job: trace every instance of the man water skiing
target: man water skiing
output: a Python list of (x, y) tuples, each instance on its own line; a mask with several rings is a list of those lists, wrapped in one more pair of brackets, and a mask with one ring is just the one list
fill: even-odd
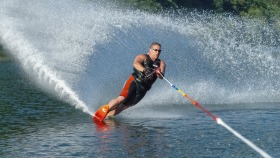
[(106, 117), (114, 116), (120, 113), (124, 110), (138, 103), (145, 95), (147, 91), (151, 89), (152, 85), (156, 80), (158, 78), (162, 79), (162, 75), (164, 75), (165, 69), (165, 62), (159, 59), (159, 56), (161, 52), (161, 44), (156, 42), (152, 42), (150, 46), (149, 50), (147, 54), (140, 54), (135, 57), (133, 65), (133, 72), (127, 80), (124, 85), (122, 90), (120, 94), (117, 98), (112, 99), (108, 104), (103, 106), (96, 112), (94, 117), (101, 121)]

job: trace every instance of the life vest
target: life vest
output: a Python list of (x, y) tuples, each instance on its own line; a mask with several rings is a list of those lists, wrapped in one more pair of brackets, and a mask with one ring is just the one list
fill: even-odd
[[(139, 71), (135, 68), (133, 68), (134, 73), (133, 71), (132, 75), (134, 76), (136, 81), (137, 81), (146, 88), (149, 89), (151, 88), (152, 84), (156, 81), (157, 77), (156, 73), (153, 73), (147, 77), (144, 73)], [(154, 70), (156, 68), (160, 66), (161, 59), (160, 61), (160, 59), (156, 59), (155, 61), (152, 60), (149, 55), (146, 54), (147, 57), (145, 61), (144, 59), (143, 67), (144, 65), (145, 69), (150, 69)]]

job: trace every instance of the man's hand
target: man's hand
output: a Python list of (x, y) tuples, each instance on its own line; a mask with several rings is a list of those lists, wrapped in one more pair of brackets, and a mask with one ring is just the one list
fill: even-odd
[(155, 70), (156, 75), (160, 75), (159, 76), (161, 75), (161, 70), (158, 66)]
[(152, 75), (154, 72), (154, 70), (149, 68), (145, 68), (147, 69), (144, 69), (143, 74), (144, 72), (145, 76), (149, 76), (148, 77)]

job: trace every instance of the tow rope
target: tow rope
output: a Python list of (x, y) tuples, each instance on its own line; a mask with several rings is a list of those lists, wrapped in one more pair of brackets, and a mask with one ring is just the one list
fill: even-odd
[(188, 96), (188, 95), (178, 88), (168, 80), (160, 73), (159, 73), (164, 80), (173, 88), (178, 92), (180, 93), (186, 98), (194, 105), (213, 118), (217, 123), (225, 128), (229, 131), (246, 144), (265, 158), (270, 158), (272, 157), (263, 150), (256, 146), (256, 145), (233, 129), (224, 122), (223, 123), (222, 119), (214, 115), (210, 112), (201, 106), (200, 107), (199, 103), (194, 100)]

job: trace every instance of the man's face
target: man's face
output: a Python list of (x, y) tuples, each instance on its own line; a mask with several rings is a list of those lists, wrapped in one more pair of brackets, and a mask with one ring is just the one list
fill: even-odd
[(161, 47), (157, 45), (153, 45), (150, 49), (149, 54), (150, 58), (154, 61), (155, 60), (159, 57), (161, 51)]

